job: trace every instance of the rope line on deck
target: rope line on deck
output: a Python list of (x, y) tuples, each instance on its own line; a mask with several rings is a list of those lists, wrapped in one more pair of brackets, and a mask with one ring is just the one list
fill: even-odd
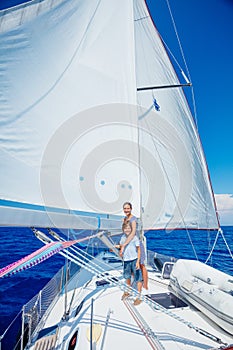
[(132, 302), (131, 304), (127, 298), (123, 301), (127, 308), (138, 325), (140, 329), (141, 329), (150, 345), (151, 345), (152, 349), (157, 350), (165, 350), (164, 346), (163, 346), (159, 340), (157, 335), (156, 334), (149, 326), (145, 320), (138, 311), (133, 305)]

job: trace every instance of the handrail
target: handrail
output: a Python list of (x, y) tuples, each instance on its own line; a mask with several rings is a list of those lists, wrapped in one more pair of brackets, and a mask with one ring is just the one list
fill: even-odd
[[(38, 324), (41, 320), (43, 316), (46, 312), (49, 306), (54, 299), (60, 292), (62, 288), (61, 280), (63, 277), (63, 266), (44, 287), (44, 288), (24, 305), (19, 312), (11, 322), (8, 326), (4, 332), (0, 337), (0, 350), (1, 350), (2, 341), (7, 343), (10, 338), (12, 343), (12, 335), (11, 333), (13, 329), (20, 329), (20, 338), (16, 340), (15, 344), (12, 345), (12, 349), (16, 349), (17, 344), (20, 345), (21, 350), (23, 345), (21, 345), (25, 340), (25, 336), (28, 330), (28, 326), (27, 322), (30, 316), (32, 320), (31, 327), (31, 331), (28, 335), (29, 337), (32, 336)], [(78, 271), (77, 264), (71, 264), (71, 274), (70, 278)], [(19, 318), (21, 314), (21, 329), (17, 328), (20, 327)], [(15, 326), (19, 323), (19, 326)], [(15, 338), (18, 336), (15, 334)]]

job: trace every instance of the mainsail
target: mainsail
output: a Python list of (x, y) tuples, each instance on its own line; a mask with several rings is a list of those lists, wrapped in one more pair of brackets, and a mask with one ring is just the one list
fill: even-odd
[(133, 202), (135, 215), (142, 217), (144, 228), (218, 228), (211, 187), (201, 145), (182, 89), (153, 89), (139, 91), (137, 88), (180, 84), (159, 36), (153, 25), (144, 0), (77, 0), (71, 1), (55, 0), (31, 1), (31, 2), (0, 13), (0, 88), (2, 92), (0, 103), (1, 148), (0, 152), (1, 168), (1, 207), (2, 225), (10, 225), (94, 229), (118, 226), (124, 200)]

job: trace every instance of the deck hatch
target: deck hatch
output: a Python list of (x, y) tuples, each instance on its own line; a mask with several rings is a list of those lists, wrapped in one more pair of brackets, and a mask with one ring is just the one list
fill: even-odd
[(145, 296), (154, 301), (167, 309), (172, 309), (176, 308), (187, 307), (188, 305), (180, 299), (175, 296), (175, 295), (169, 292), (168, 293), (150, 294), (149, 294)]

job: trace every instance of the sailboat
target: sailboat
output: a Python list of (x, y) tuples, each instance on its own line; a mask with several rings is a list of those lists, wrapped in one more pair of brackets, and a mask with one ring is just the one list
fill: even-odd
[[(35, 0), (0, 12), (0, 54), (1, 94), (0, 102), (1, 146), (1, 199), (0, 214), (2, 226), (30, 227), (32, 231), (45, 245), (40, 250), (1, 270), (1, 277), (8, 276), (41, 262), (58, 252), (67, 259), (64, 268), (31, 300), (22, 308), (22, 322), (16, 347), (18, 349), (126, 349), (233, 349), (233, 294), (233, 280), (231, 276), (199, 261), (169, 257), (147, 251), (147, 266), (150, 288), (139, 295), (134, 286), (128, 288), (122, 276), (122, 260), (115, 248), (115, 243), (121, 234), (122, 204), (127, 201), (133, 202), (134, 214), (138, 217), (140, 238), (146, 248), (145, 232), (159, 230), (208, 230), (222, 234), (206, 162), (195, 123), (184, 93), (192, 85), (182, 70), (183, 82), (179, 78), (162, 40), (152, 20), (146, 4), (143, 0)], [(85, 251), (81, 244), (95, 240), (106, 246), (98, 255)], [(135, 306), (133, 302), (136, 297), (141, 298), (142, 304)], [(129, 297), (121, 301), (122, 292), (129, 292)]]

